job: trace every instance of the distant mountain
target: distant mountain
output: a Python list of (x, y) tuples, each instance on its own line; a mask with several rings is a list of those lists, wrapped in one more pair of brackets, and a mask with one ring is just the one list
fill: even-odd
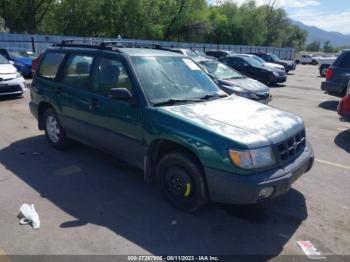
[(332, 32), (324, 30), (321, 29), (314, 26), (310, 26), (306, 25), (301, 22), (293, 20), (291, 22), (294, 24), (307, 31), (308, 33), (307, 43), (313, 42), (314, 41), (318, 41), (323, 42), (327, 40), (331, 41), (331, 44), (336, 47), (345, 46), (350, 46), (350, 34), (348, 35), (343, 34), (338, 32)]

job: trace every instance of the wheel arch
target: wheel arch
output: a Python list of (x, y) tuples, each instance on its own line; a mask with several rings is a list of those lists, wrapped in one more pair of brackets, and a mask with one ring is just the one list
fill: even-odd
[(54, 108), (50, 103), (49, 103), (45, 101), (41, 101), (38, 107), (38, 124), (39, 130), (44, 130), (44, 117), (45, 111), (49, 108), (55, 109)]

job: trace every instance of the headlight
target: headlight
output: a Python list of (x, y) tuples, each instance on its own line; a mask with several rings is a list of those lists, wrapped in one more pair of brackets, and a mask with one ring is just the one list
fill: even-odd
[(278, 77), (279, 75), (279, 73), (275, 71), (273, 71), (274, 76)]
[(261, 148), (252, 150), (236, 150), (230, 149), (229, 152), (230, 157), (234, 164), (239, 167), (245, 169), (249, 169), (260, 168), (270, 166), (274, 164), (275, 160), (273, 152), (271, 147), (263, 147), (265, 148)]

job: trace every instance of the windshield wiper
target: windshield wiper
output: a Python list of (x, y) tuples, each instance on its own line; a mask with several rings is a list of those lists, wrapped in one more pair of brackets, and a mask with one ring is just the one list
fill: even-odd
[(203, 100), (208, 100), (212, 98), (218, 98), (227, 97), (227, 95), (225, 94), (220, 94), (217, 93), (213, 94), (208, 94), (198, 99)]
[(159, 102), (153, 104), (154, 106), (171, 105), (173, 105), (179, 103), (196, 102), (201, 102), (201, 99), (183, 99), (171, 98), (165, 101)]

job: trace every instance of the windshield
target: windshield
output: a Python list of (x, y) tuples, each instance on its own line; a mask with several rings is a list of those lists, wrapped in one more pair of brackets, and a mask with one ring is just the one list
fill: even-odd
[(263, 64), (267, 62), (261, 58), (257, 56), (253, 55), (254, 56), (250, 56), (252, 57), (258, 61), (259, 62)]
[(220, 90), (202, 69), (191, 60), (187, 58), (179, 57), (168, 57), (160, 56), (158, 57), (132, 57), (132, 61), (143, 88), (149, 100), (154, 104), (163, 102), (172, 99), (197, 99), (209, 94), (219, 94)]
[(213, 75), (220, 80), (230, 79), (237, 78), (242, 78), (246, 77), (242, 75), (236, 71), (221, 63), (213, 60), (208, 60), (206, 61), (201, 61), (200, 64), (203, 65), (208, 72)]
[(0, 56), (0, 64), (5, 64), (9, 63), (8, 60), (1, 55)]
[(273, 54), (269, 54), (273, 59), (275, 61), (280, 61), (281, 60), (277, 55)]
[(193, 57), (197, 57), (198, 56), (194, 51), (190, 50), (186, 50), (185, 53), (187, 56)]
[(263, 63), (258, 61), (252, 57), (248, 56), (241, 56), (241, 58), (242, 58), (252, 66), (257, 67), (262, 67), (264, 64)]
[(206, 56), (206, 55), (203, 51), (197, 50), (196, 49), (195, 53), (201, 56)]
[(32, 58), (32, 59), (36, 58), (35, 54), (33, 52), (24, 50), (10, 50), (8, 51), (11, 57), (26, 58)]

